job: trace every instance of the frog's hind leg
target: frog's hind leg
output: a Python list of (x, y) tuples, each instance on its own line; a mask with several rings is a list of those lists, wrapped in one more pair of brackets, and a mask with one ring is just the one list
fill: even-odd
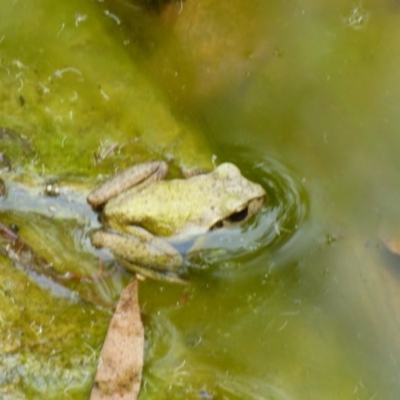
[(144, 276), (171, 281), (179, 281), (177, 271), (183, 266), (183, 257), (176, 249), (164, 240), (156, 237), (143, 229), (138, 227), (130, 227), (129, 235), (118, 232), (101, 230), (94, 233), (91, 239), (92, 243), (95, 247), (105, 247), (111, 250), (118, 260), (122, 263), (124, 267), (135, 272), (138, 272)]

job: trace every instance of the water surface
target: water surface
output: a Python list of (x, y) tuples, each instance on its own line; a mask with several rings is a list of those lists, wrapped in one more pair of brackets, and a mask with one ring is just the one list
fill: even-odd
[[(192, 285), (186, 288), (147, 280), (139, 287), (147, 338), (145, 371), (141, 399), (211, 398), (216, 399), (397, 399), (399, 395), (399, 260), (383, 247), (381, 230), (396, 238), (399, 216), (399, 171), (400, 11), (395, 1), (336, 2), (316, 1), (232, 1), (227, 5), (205, 0), (193, 2), (172, 2), (156, 12), (143, 8), (143, 3), (112, 2), (95, 4), (71, 1), (62, 6), (39, 0), (27, 6), (14, 1), (3, 1), (0, 23), (2, 126), (15, 131), (20, 145), (7, 151), (16, 167), (11, 180), (45, 181), (48, 176), (81, 184), (81, 203), (86, 189), (96, 184), (96, 176), (151, 157), (175, 158), (177, 166), (232, 161), (250, 178), (261, 182), (269, 192), (267, 203), (260, 216), (247, 230), (243, 240), (232, 239), (239, 251), (214, 263), (205, 258), (203, 268), (192, 273)], [(110, 309), (57, 296), (29, 281), (2, 256), (0, 265), (8, 283), (1, 283), (2, 304), (17, 304), (19, 310), (27, 306), (30, 315), (9, 313), (4, 306), (0, 315), (6, 333), (27, 329), (36, 333), (10, 344), (3, 334), (2, 386), (23, 398), (39, 398), (44, 391), (58, 398), (87, 398), (98, 352), (110, 315)], [(25, 240), (53, 261), (59, 270), (97, 271), (97, 255), (89, 245), (88, 231), (95, 223), (68, 215), (59, 220), (42, 210), (1, 208), (1, 221), (18, 223)], [(121, 271), (105, 282), (78, 288), (81, 294), (98, 293), (100, 299), (114, 302), (129, 276)], [(51, 322), (68, 331), (56, 347), (53, 335), (44, 335), (42, 353), (37, 349), (38, 328)], [(33, 371), (48, 362), (52, 353), (58, 354), (57, 367), (40, 378)], [(101, 163), (94, 162), (93, 153), (109, 149), (114, 142), (118, 144)], [(37, 300), (26, 306), (27, 295)], [(51, 237), (50, 251), (44, 244)]]

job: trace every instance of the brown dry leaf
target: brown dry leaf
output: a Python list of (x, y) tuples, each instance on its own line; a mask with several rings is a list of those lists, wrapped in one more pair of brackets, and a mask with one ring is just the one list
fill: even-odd
[(381, 242), (392, 254), (400, 256), (400, 232), (398, 228), (398, 221), (392, 222), (393, 221), (387, 222), (385, 220), (380, 228), (378, 234)]
[(398, 238), (394, 238), (390, 239), (382, 239), (382, 241), (385, 246), (388, 250), (394, 254), (399, 255), (400, 255), (400, 239)]
[(144, 343), (144, 330), (141, 319), (138, 298), (138, 282), (136, 278), (125, 288), (121, 295), (115, 312), (110, 323), (106, 338), (100, 355), (98, 368), (91, 394), (91, 400), (112, 400), (117, 399), (121, 400), (128, 399), (132, 400), (137, 399), (140, 388), (143, 363)]

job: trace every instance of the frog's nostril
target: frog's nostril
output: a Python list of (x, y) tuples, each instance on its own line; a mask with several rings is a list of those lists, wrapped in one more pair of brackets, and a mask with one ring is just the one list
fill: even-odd
[(246, 219), (248, 215), (248, 207), (244, 208), (244, 209), (234, 213), (229, 216), (228, 220), (231, 222), (238, 222), (242, 221)]
[(223, 228), (224, 224), (222, 220), (219, 221), (212, 226), (211, 230), (213, 230)]

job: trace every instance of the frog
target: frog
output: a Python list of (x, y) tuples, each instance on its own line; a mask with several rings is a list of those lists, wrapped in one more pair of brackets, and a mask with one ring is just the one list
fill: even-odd
[(93, 209), (100, 212), (100, 219), (103, 226), (92, 235), (91, 240), (95, 248), (108, 248), (122, 266), (142, 277), (173, 282), (184, 282), (179, 272), (184, 264), (185, 254), (177, 248), (178, 243), (193, 241), (210, 231), (227, 229), (243, 224), (259, 212), (266, 200), (266, 192), (262, 186), (249, 180), (242, 175), (238, 167), (232, 163), (226, 162), (219, 165), (209, 172), (198, 171), (185, 175), (181, 178), (166, 179), (169, 167), (166, 161), (149, 161), (129, 168), (111, 177), (87, 196), (87, 201)]

